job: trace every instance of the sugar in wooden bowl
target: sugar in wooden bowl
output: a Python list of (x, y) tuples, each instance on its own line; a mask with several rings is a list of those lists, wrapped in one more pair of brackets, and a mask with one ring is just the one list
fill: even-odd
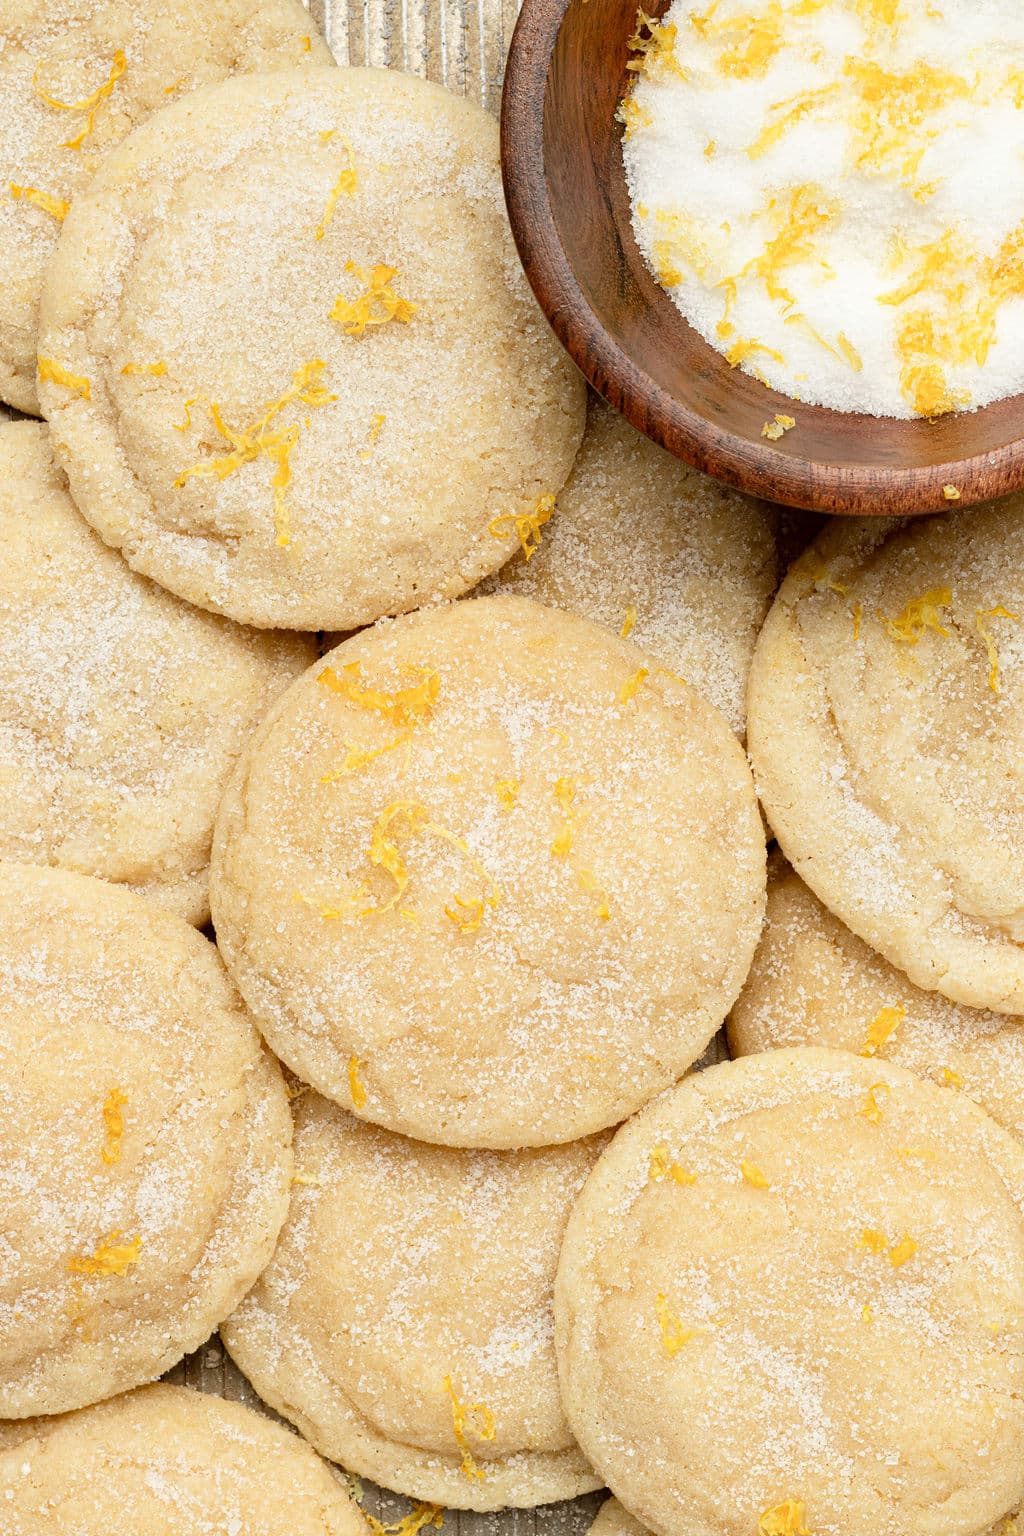
[[(636, 0), (525, 0), (509, 55), (502, 112), (504, 188), (523, 266), (554, 329), (593, 386), (642, 431), (691, 464), (747, 491), (800, 507), (865, 515), (959, 510), (1024, 486), (1024, 411), (1019, 390), (1020, 260), (1012, 237), (1022, 216), (1021, 113), (1011, 78), (1018, 59), (1024, 76), (1024, 17), (1009, 0), (942, 5), (957, 29), (948, 55), (909, 40), (907, 54), (886, 52), (887, 16), (923, 16), (917, 0), (848, 0), (841, 15), (836, 0), (675, 0), (676, 10), (654, 5), (655, 29), (637, 23)], [(775, 159), (776, 207), (759, 204), (769, 172), (745, 149), (787, 116), (774, 104), (822, 87), (823, 59), (913, 74), (915, 48), (945, 80), (947, 145), (930, 140), (933, 77), (886, 100), (873, 103), (880, 154), (901, 113), (922, 114), (905, 168), (910, 183), (846, 163), (842, 122), (787, 123), (761, 160)], [(664, 287), (655, 274), (654, 240), (683, 232), (687, 221), (657, 223), (657, 211), (738, 225), (719, 270), (727, 279), (751, 264), (726, 315), (729, 290), (717, 287), (719, 268), (709, 263), (704, 285), (682, 249), (660, 251), (685, 281)], [(894, 195), (912, 213), (882, 290), (896, 298), (923, 279), (936, 290), (940, 313), (930, 324), (938, 365), (908, 320), (926, 306), (917, 292), (880, 306), (871, 295)], [(627, 185), (626, 166), (649, 134), (652, 167), (672, 161), (662, 142), (686, 131), (686, 186)], [(787, 241), (801, 244), (800, 221), (811, 225), (817, 265), (787, 260)], [(654, 89), (675, 105), (659, 129), (642, 122)], [(761, 48), (766, 59), (764, 77), (728, 73)], [(677, 288), (702, 297), (704, 321), (674, 303)], [(666, 63), (669, 28), (682, 71), (701, 72), (701, 90)], [(633, 225), (636, 201), (647, 208), (650, 239), (637, 241)], [(812, 365), (838, 390), (830, 409), (810, 376)], [(851, 75), (840, 82), (847, 108), (869, 85)], [(1004, 72), (998, 93), (986, 83), (998, 75), (992, 41), (1002, 36)], [(747, 24), (765, 15), (782, 21), (777, 53), (771, 32)], [(856, 232), (838, 263), (834, 238), (848, 220)], [(746, 115), (726, 123), (722, 102), (746, 98)], [(788, 35), (795, 26), (809, 55), (793, 63)], [(857, 51), (875, 14), (878, 41)], [(830, 229), (830, 200), (849, 204)], [(932, 417), (916, 413), (951, 403), (960, 407)], [(795, 381), (757, 343), (782, 355)], [(714, 188), (708, 209), (689, 199)], [(875, 325), (862, 330), (856, 317), (867, 312)], [(837, 274), (830, 279), (820, 265), (822, 253)], [(894, 344), (903, 324), (905, 359)], [(765, 217), (743, 213), (743, 197)], [(730, 175), (743, 157), (752, 170)], [(959, 347), (967, 361), (948, 364)], [(707, 35), (686, 20), (696, 14)]]

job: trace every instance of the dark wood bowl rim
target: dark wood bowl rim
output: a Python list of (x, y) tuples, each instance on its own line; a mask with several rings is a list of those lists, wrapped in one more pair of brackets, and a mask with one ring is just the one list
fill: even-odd
[[(762, 447), (719, 426), (664, 389), (614, 341), (585, 295), (566, 256), (551, 207), (544, 158), (545, 97), (552, 55), (565, 14), (577, 0), (524, 0), (509, 48), (501, 106), (501, 157), (504, 192), (513, 235), (527, 278), (554, 332), (588, 382), (637, 429), (686, 462), (750, 494), (820, 512), (885, 515), (950, 511), (942, 488), (953, 484), (961, 493), (958, 510), (1024, 487), (1024, 417), (1021, 422), (1022, 436), (999, 447), (941, 464), (892, 466), (830, 463), (802, 458), (790, 439), (783, 454), (766, 441)], [(871, 417), (852, 418), (870, 430)]]

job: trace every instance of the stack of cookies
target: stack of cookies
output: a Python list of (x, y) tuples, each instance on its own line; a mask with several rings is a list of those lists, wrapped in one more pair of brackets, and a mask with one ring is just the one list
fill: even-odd
[[(0, 1536), (382, 1536), (353, 1499), (362, 1477), (416, 1500), (401, 1536), (463, 1510), (530, 1508), (609, 1487), (595, 1536), (1010, 1536), (1024, 1493), (1024, 951), (1024, 581), (1015, 552), (1024, 504), (1010, 502), (943, 522), (836, 524), (803, 553), (792, 520), (673, 461), (586, 394), (532, 302), (503, 217), (495, 126), (477, 109), (405, 74), (335, 68), (297, 0), (0, 1), (0, 237), (12, 277), (0, 298), (0, 395), (27, 418), (0, 424), (0, 847), (0, 1254)], [(218, 1329), (232, 1360), (285, 1423), (157, 1379)], [(733, 1061), (703, 1067), (726, 1020)]]

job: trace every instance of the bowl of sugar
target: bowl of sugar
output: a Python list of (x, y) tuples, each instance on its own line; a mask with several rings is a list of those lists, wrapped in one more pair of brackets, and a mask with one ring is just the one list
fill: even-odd
[(637, 428), (689, 463), (750, 493), (818, 512), (904, 516), (960, 508), (1024, 487), (1024, 9), (1017, 0), (946, 0), (941, 9), (922, 0), (678, 0), (638, 15), (635, 0), (524, 0), (508, 59), (502, 107), (502, 164), (511, 225), (525, 271), (554, 330), (589, 382)]

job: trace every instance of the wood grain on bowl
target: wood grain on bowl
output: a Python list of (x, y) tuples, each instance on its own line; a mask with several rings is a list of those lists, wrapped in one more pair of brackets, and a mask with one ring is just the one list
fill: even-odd
[[(636, 25), (636, 0), (525, 0), (509, 51), (502, 107), (502, 159), (507, 203), (514, 235), (527, 276), (556, 334), (590, 383), (637, 428), (694, 466), (755, 495), (822, 512), (891, 515), (948, 511), (1024, 487), (1024, 396), (1001, 401), (979, 410), (928, 421), (900, 421), (843, 413), (795, 402), (729, 365), (690, 327), (648, 270), (633, 235), (615, 112), (628, 84), (627, 43)], [(794, 416), (798, 426), (774, 443), (762, 437), (762, 428), (777, 412)], [(659, 0), (650, 10), (662, 15), (667, 0)]]

